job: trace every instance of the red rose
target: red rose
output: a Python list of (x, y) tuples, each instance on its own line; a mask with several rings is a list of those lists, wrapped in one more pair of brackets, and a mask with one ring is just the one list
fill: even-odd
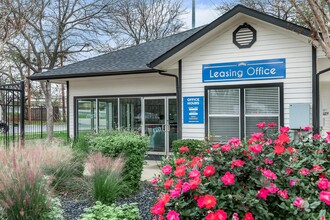
[(226, 172), (224, 176), (222, 177), (221, 178), (221, 179), (225, 186), (226, 185), (233, 185), (235, 182), (235, 175), (230, 173), (231, 172)]
[(250, 146), (247, 148), (254, 153), (257, 154), (262, 151), (262, 145), (261, 144), (258, 144)]
[(261, 198), (265, 200), (266, 202), (267, 198), (268, 194), (269, 196), (269, 191), (265, 188), (263, 188), (259, 190), (257, 196), (257, 198)]
[(260, 129), (264, 128), (266, 125), (266, 123), (264, 122), (260, 122), (262, 123), (257, 124), (257, 127)]
[(215, 207), (216, 203), (216, 198), (212, 195), (206, 195), (204, 196), (200, 196), (197, 201), (198, 207), (202, 208), (211, 209), (214, 207)]
[(175, 168), (177, 169), (174, 171), (174, 175), (177, 177), (181, 177), (186, 175), (185, 174), (186, 167), (182, 165), (179, 166)]
[(158, 198), (158, 204), (161, 205), (165, 206), (170, 200), (170, 196), (167, 192), (166, 194), (162, 194), (160, 198)]
[(215, 171), (215, 168), (211, 165), (207, 166), (206, 166), (204, 170), (204, 176), (206, 176), (206, 177), (214, 175)]
[(226, 220), (227, 218), (227, 213), (223, 210), (218, 210), (214, 212), (210, 212), (205, 218), (207, 220)]
[(183, 146), (179, 149), (180, 153), (188, 153), (189, 152), (189, 148), (187, 146)]
[(189, 183), (190, 185), (192, 190), (195, 189), (197, 189), (200, 183), (201, 183), (201, 179), (197, 177), (193, 179), (191, 179), (190, 178)]
[(254, 218), (251, 212), (247, 212), (244, 217), (243, 220), (254, 220)]
[(216, 143), (211, 146), (213, 147), (211, 148), (216, 149), (220, 147), (220, 143)]
[(185, 158), (180, 158), (175, 160), (176, 165), (179, 165), (186, 162)]
[(171, 188), (172, 184), (173, 184), (173, 180), (171, 179), (166, 179), (165, 183), (164, 184), (164, 188), (168, 189)]
[(286, 133), (284, 134), (280, 134), (278, 137), (278, 141), (281, 143), (286, 143), (290, 142), (290, 139)]
[(164, 214), (165, 209), (163, 204), (156, 203), (151, 209), (152, 214), (155, 215), (160, 215)]
[(245, 162), (239, 159), (232, 161), (231, 165), (231, 169), (232, 168), (236, 167), (234, 166), (239, 167), (244, 167), (242, 166), (246, 163)]
[(277, 155), (283, 154), (285, 152), (286, 148), (284, 146), (280, 145), (276, 145), (275, 147), (274, 145), (274, 153)]

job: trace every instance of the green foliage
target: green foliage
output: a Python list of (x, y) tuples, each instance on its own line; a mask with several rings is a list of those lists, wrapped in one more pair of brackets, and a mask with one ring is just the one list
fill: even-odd
[(61, 203), (59, 198), (52, 198), (51, 201), (51, 205), (48, 211), (42, 214), (42, 220), (64, 220), (63, 212), (64, 214), (64, 212), (62, 208)]
[(121, 189), (122, 179), (120, 175), (114, 172), (110, 171), (101, 170), (96, 172), (95, 172), (92, 178), (93, 184), (94, 194), (94, 198), (97, 200), (103, 202), (101, 203), (109, 204), (113, 203), (118, 196), (121, 191)]
[(98, 151), (105, 155), (115, 158), (119, 156), (119, 155), (123, 155), (125, 159), (125, 166), (123, 172), (123, 184), (125, 185), (125, 189), (122, 192), (125, 194), (129, 194), (139, 189), (140, 180), (142, 174), (144, 161), (144, 157), (147, 151), (148, 147), (148, 141), (147, 137), (142, 136), (138, 134), (131, 132), (122, 131), (120, 132), (116, 131), (108, 134), (102, 134), (94, 136), (90, 140), (91, 146), (93, 151)]
[(201, 150), (205, 148), (205, 142), (200, 140), (194, 139), (179, 139), (181, 140), (177, 140), (173, 141), (172, 146), (172, 147), (174, 154), (179, 154), (179, 151), (182, 146), (187, 146), (189, 149), (189, 155), (197, 155)]
[[(279, 133), (274, 133), (274, 129), (270, 127), (263, 127), (261, 132), (252, 134), (250, 139), (244, 140), (233, 138), (224, 144), (214, 143), (202, 152), (192, 156), (184, 152), (175, 154), (169, 158), (164, 158), (161, 177), (153, 180), (162, 195), (151, 210), (157, 219), (172, 214), (179, 214), (181, 219), (204, 219), (208, 214), (210, 219), (215, 212), (221, 210), (227, 214), (228, 219), (232, 219), (234, 214), (238, 215), (239, 219), (252, 219), (247, 217), (252, 213), (255, 219), (270, 219), (279, 220), (283, 219), (294, 220), (317, 219), (329, 219), (330, 195), (330, 131), (325, 139), (318, 135), (312, 136), (310, 126), (295, 134), (295, 139), (290, 136), (289, 128), (285, 127), (281, 128)], [(212, 195), (215, 200), (209, 200)], [(259, 126), (265, 126), (262, 122)]]
[(138, 220), (139, 218), (139, 211), (136, 203), (133, 203), (128, 205), (126, 204), (121, 206), (111, 205), (110, 206), (102, 204), (102, 203), (98, 201), (92, 208), (87, 209), (83, 215), (81, 216), (81, 220), (106, 220), (104, 219), (111, 220)]
[(72, 142), (72, 148), (76, 151), (87, 154), (90, 152), (90, 145), (89, 141), (91, 137), (90, 135), (82, 135), (80, 136)]

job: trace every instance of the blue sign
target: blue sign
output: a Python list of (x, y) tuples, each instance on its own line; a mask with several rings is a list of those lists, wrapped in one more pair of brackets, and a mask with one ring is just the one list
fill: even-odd
[(251, 80), (274, 79), (282, 79), (286, 78), (286, 60), (283, 58), (279, 59), (259, 60), (252, 61), (234, 62), (226, 63), (208, 64), (204, 64), (202, 68), (202, 74), (203, 82), (221, 82), (230, 81)]
[(187, 124), (203, 124), (204, 122), (204, 97), (202, 96), (199, 96), (195, 97), (185, 97), (183, 98), (184, 104), (184, 123)]

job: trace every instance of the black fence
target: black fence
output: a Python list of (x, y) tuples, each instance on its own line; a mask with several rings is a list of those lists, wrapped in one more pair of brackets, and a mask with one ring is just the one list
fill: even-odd
[(18, 83), (10, 84), (0, 85), (0, 144), (7, 146), (11, 145), (15, 146), (24, 145), (24, 82), (22, 81)]
[[(24, 92), (24, 82), (22, 82), (11, 84), (0, 85), (0, 146), (24, 146), (25, 140), (38, 139), (47, 138), (47, 109), (43, 106), (33, 106), (29, 107), (25, 105), (26, 98)], [(53, 108), (54, 122), (54, 137), (64, 139), (62, 140), (67, 140), (67, 127), (60, 111), (61, 107), (56, 106)]]
[[(43, 106), (31, 106), (30, 108), (26, 107), (25, 110), (25, 136), (26, 140), (31, 139), (42, 139), (47, 137), (47, 109)], [(57, 137), (66, 138), (67, 130), (66, 122), (61, 118), (60, 106), (54, 106), (53, 108), (54, 132), (54, 136)]]

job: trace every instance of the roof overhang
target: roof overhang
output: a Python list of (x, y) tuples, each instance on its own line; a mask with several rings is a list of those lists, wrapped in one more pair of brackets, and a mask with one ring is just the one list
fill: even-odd
[(67, 74), (62, 76), (60, 75), (54, 75), (56, 76), (48, 75), (43, 75), (42, 73), (35, 75), (30, 76), (29, 79), (32, 80), (54, 80), (74, 78), (96, 77), (105, 76), (123, 75), (138, 74), (153, 73), (158, 72), (158, 70), (152, 69), (141, 69), (143, 70), (124, 71), (109, 72), (91, 73), (81, 73)]

